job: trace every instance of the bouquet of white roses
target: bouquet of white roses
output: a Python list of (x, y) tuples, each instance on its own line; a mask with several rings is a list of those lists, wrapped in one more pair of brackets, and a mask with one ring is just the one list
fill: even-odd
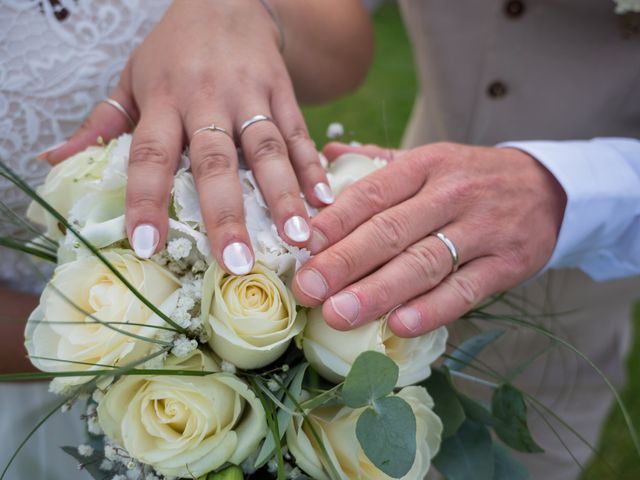
[[(167, 246), (149, 260), (137, 258), (127, 240), (124, 219), (126, 176), (131, 137), (126, 134), (106, 145), (91, 147), (52, 168), (44, 184), (33, 191), (2, 163), (0, 173), (34, 198), (27, 217), (47, 230), (27, 243), (2, 238), (3, 244), (56, 263), (56, 268), (25, 328), (26, 347), (34, 365), (52, 379), (51, 391), (63, 396), (63, 405), (85, 400), (88, 440), (78, 447), (64, 447), (93, 478), (121, 480), (173, 478), (233, 479), (252, 478), (305, 479), (423, 479), (433, 464), (450, 478), (525, 479), (527, 471), (490, 436), (490, 428), (506, 445), (524, 452), (540, 451), (526, 429), (526, 404), (522, 393), (508, 383), (496, 384), (490, 409), (455, 390), (450, 375), (470, 376), (461, 372), (485, 346), (500, 336), (500, 331), (485, 331), (446, 354), (447, 330), (443, 327), (414, 339), (397, 338), (387, 327), (385, 318), (349, 332), (339, 332), (326, 325), (320, 309), (307, 309), (297, 304), (289, 287), (294, 271), (310, 257), (308, 251), (287, 245), (278, 235), (251, 171), (240, 171), (247, 225), (257, 260), (250, 274), (230, 276), (212, 259), (187, 155), (174, 177)], [(328, 176), (336, 194), (386, 162), (349, 153), (328, 166)]]

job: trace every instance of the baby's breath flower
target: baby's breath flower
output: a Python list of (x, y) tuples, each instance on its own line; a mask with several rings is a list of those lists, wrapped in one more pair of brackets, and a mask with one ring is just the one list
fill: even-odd
[(95, 389), (92, 395), (92, 399), (97, 403), (100, 403), (102, 399), (103, 399), (105, 394), (103, 390), (99, 389)]
[(99, 467), (100, 470), (103, 471), (109, 471), (113, 470), (114, 464), (113, 466), (113, 462), (107, 459), (103, 459)]
[(85, 444), (82, 444), (78, 446), (77, 450), (79, 454), (80, 455), (84, 457), (88, 457), (92, 456), (94, 452), (94, 448), (89, 445)]
[(192, 272), (195, 273), (202, 273), (206, 271), (207, 267), (206, 263), (202, 260), (196, 260), (193, 265), (192, 268)]
[(177, 303), (177, 307), (183, 310), (188, 311), (194, 308), (196, 303), (195, 301), (192, 297), (185, 295), (180, 295), (180, 296)]
[(171, 351), (173, 355), (179, 358), (185, 357), (187, 355), (198, 347), (198, 342), (194, 339), (190, 339), (183, 335), (179, 335), (174, 342), (174, 345)]
[(104, 448), (104, 452), (105, 458), (109, 460), (114, 461), (118, 455), (116, 449), (111, 445), (106, 445)]
[(344, 135), (344, 128), (342, 124), (338, 122), (334, 122), (330, 124), (329, 125), (327, 129), (326, 136), (331, 139), (333, 139), (341, 136)]
[(167, 252), (170, 257), (175, 260), (181, 260), (189, 256), (191, 252), (192, 248), (192, 242), (185, 238), (177, 238), (169, 242), (167, 246)]
[(101, 435), (104, 433), (103, 432), (98, 422), (98, 421), (97, 417), (90, 417), (87, 421), (87, 428), (89, 432), (90, 433), (94, 435)]
[(236, 366), (233, 364), (227, 361), (223, 360), (220, 365), (223, 372), (235, 374), (237, 370)]

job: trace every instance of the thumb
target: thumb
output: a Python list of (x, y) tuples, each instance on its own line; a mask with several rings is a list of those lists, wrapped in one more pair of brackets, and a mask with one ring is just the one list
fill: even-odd
[(376, 157), (386, 159), (388, 162), (394, 160), (404, 150), (386, 148), (371, 144), (358, 146), (337, 142), (333, 142), (326, 144), (322, 151), (326, 158), (331, 162), (341, 155), (348, 153), (355, 153), (364, 155), (372, 158)]

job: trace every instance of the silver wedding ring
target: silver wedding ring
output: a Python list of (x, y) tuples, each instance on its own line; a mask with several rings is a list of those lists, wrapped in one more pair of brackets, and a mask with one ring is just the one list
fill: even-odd
[(233, 138), (229, 132), (224, 128), (221, 127), (214, 124), (212, 124), (199, 128), (193, 132), (192, 137), (192, 138), (198, 134), (201, 133), (208, 131), (217, 132), (215, 131), (220, 132), (225, 134), (231, 138), (233, 141)]
[(460, 261), (457, 249), (451, 240), (444, 234), (440, 232), (438, 232), (430, 235), (434, 236), (443, 242), (443, 243), (449, 251), (452, 258), (452, 264), (453, 262), (451, 273), (457, 272), (459, 265), (459, 261)]
[(247, 128), (254, 124), (262, 121), (266, 121), (273, 122), (273, 119), (270, 117), (265, 115), (259, 114), (260, 115), (256, 115), (243, 123), (242, 124), (241, 126), (239, 135), (242, 136), (242, 135)]
[(119, 102), (112, 98), (107, 98), (102, 101), (111, 106), (117, 110), (126, 118), (132, 129), (136, 127), (134, 120), (128, 112)]

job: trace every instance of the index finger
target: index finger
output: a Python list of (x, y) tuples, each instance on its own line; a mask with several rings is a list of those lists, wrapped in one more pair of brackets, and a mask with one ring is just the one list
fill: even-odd
[(423, 187), (425, 180), (424, 175), (420, 172), (415, 171), (413, 163), (408, 161), (397, 161), (361, 179), (352, 185), (339, 195), (335, 202), (321, 211), (312, 221), (312, 239), (310, 243), (310, 249), (313, 254), (320, 252), (347, 236), (363, 223), (375, 215), (415, 195)]

